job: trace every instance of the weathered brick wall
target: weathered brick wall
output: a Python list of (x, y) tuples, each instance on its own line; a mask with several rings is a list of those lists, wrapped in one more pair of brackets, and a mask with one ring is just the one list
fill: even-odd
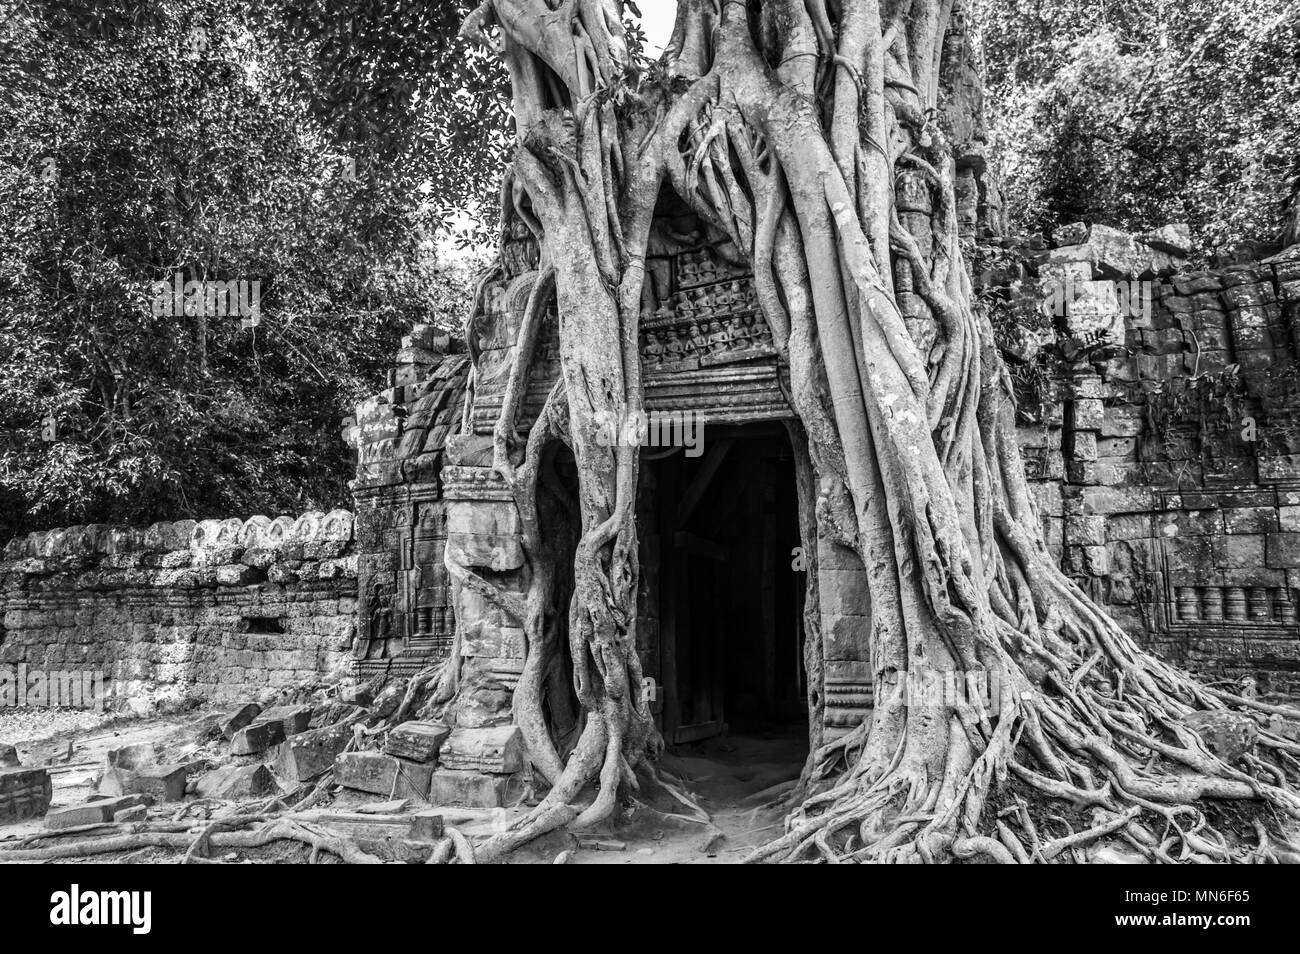
[(356, 558), (352, 551), (352, 514), (342, 510), (301, 516), (160, 523), (147, 528), (72, 527), (15, 538), (4, 548), (0, 576), (0, 666), (52, 670), (101, 669), (113, 700), (133, 706), (191, 695), (218, 700), (243, 698), (265, 689), (345, 672), (356, 629)]
[(1286, 257), (1209, 271), (1181, 272), (1114, 230), (1076, 228), (1070, 242), (1027, 252), (1013, 293), (1044, 301), (1061, 281), (1138, 280), (1149, 283), (1150, 307), (1116, 308), (1103, 286), (1088, 287), (1059, 314), (1042, 307), (1050, 326), (1037, 328), (1043, 351), (1029, 363), (1047, 372), (1021, 407), (1020, 440), (1049, 541), (1068, 572), (1124, 625), (1164, 655), (1213, 677), (1236, 681), (1254, 676), (1261, 691), (1300, 694), (1300, 368), (1300, 259)]

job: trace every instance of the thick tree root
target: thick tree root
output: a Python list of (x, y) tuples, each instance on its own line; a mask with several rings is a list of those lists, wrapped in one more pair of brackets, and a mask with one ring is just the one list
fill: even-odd
[(278, 818), (251, 831), (232, 831), (227, 829), (259, 820), (249, 819), (224, 819), (205, 827), (197, 839), (190, 834), (158, 829), (145, 823), (133, 823), (126, 832), (105, 837), (76, 840), (44, 848), (0, 848), (0, 861), (45, 861), (71, 859), (126, 852), (144, 848), (156, 848), (184, 851), (186, 862), (204, 859), (210, 850), (248, 850), (263, 847), (278, 841), (295, 841), (309, 846), (313, 852), (329, 852), (348, 864), (381, 864), (382, 860), (363, 851), (349, 840), (318, 826), (288, 818)]
[[(1213, 829), (1200, 805), (1217, 798), (1258, 802), (1286, 820), (1300, 818), (1300, 747), (1263, 730), (1258, 753), (1231, 766), (1212, 754), (1184, 721), (1190, 712), (1248, 703), (1210, 690), (1137, 646), (1055, 566), (1044, 542), (1016, 442), (1013, 393), (987, 318), (974, 299), (959, 240), (953, 155), (936, 115), (950, 1), (880, 4), (873, 0), (681, 0), (675, 33), (658, 68), (637, 72), (621, 42), (618, 0), (485, 0), (465, 23), (464, 34), (482, 43), (495, 28), (512, 80), (519, 147), (503, 197), (503, 215), (533, 231), (544, 262), (528, 304), (493, 445), (495, 467), (511, 486), (521, 517), (532, 583), (526, 599), (502, 591), (467, 568), (449, 565), (456, 587), (470, 587), (520, 622), (528, 645), (514, 713), (548, 793), (518, 824), (477, 847), (485, 862), (562, 825), (592, 825), (635, 797), (638, 776), (661, 744), (640, 694), (640, 665), (635, 645), (637, 448), (609, 447), (596, 438), (602, 414), (621, 422), (644, 407), (638, 327), (649, 236), (664, 187), (694, 212), (718, 254), (747, 260), (774, 343), (789, 366), (800, 465), (801, 535), (811, 551), (819, 536), (857, 552), (866, 575), (871, 616), (866, 628), (877, 702), (869, 723), (826, 746), (816, 733), (786, 832), (749, 860), (1060, 862), (1109, 839), (1154, 860), (1281, 860), (1291, 850), (1272, 832), (1247, 851)], [(518, 461), (517, 418), (541, 322), (553, 291), (559, 318), (561, 376)], [(1091, 812), (1087, 824), (1047, 838), (1027, 808), (994, 809), (1020, 788)], [(554, 739), (545, 710), (566, 705), (547, 676), (563, 661), (583, 720), (576, 741)], [(991, 680), (997, 691), (930, 701), (911, 698), (917, 681), (938, 673), (958, 681)], [(576, 500), (541, 481), (547, 457), (560, 442), (572, 451), (578, 475)], [(573, 546), (550, 547), (541, 529), (545, 489), (553, 522), (569, 527)], [(821, 676), (821, 645), (806, 650), (810, 678)], [(561, 562), (572, 564), (572, 592), (559, 588)]]

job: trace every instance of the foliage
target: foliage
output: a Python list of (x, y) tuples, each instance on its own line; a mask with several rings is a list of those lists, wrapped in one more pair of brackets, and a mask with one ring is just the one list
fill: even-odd
[[(346, 504), (351, 461), (338, 426), (358, 398), (380, 387), (401, 335), (416, 321), (459, 326), (466, 270), (440, 266), (433, 239), (456, 170), (440, 165), (422, 190), (414, 179), (426, 142), (415, 110), (378, 126), (373, 142), (301, 93), (289, 79), (300, 66), (283, 45), (296, 28), (271, 25), (276, 8), (230, 0), (142, 4), (21, 3), (0, 26), (0, 118), (8, 132), (0, 161), (0, 535), (47, 525), (289, 511)], [(246, 328), (237, 317), (156, 314), (154, 285), (179, 273), (186, 279), (260, 281), (260, 325)], [(342, 143), (360, 143), (376, 161), (352, 163)], [(367, 109), (365, 97), (348, 103), (354, 118)], [(324, 90), (349, 86), (338, 76)]]
[(1095, 0), (1043, 0), (1030, 6), (1008, 0), (975, 0), (988, 72), (993, 134), (1006, 176), (1007, 205), (1013, 225), (1026, 232), (1045, 231), (1072, 220), (1098, 221), (1137, 231), (1175, 221), (1189, 222), (1199, 252), (1205, 256), (1244, 245), (1258, 249), (1278, 240), (1288, 179), (1295, 172), (1300, 131), (1300, 9), (1290, 0), (1142, 0), (1128, 5)]

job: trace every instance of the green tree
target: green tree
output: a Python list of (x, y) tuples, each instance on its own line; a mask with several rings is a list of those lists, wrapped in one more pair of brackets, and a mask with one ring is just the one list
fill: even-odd
[(978, 0), (995, 133), (1006, 181), (1007, 204), (1014, 226), (1031, 233), (1083, 218), (1140, 231), (1174, 221), (1187, 221), (1202, 256), (1240, 246), (1268, 250), (1281, 238), (1287, 181), (1295, 167), (1300, 130), (1300, 8), (1288, 0), (1143, 0), (1125, 5), (1089, 0), (1041, 0), (1031, 5), (1004, 0)]
[[(750, 860), (923, 862), (978, 858), (1045, 861), (1083, 842), (1124, 835), (1150, 861), (1205, 852), (1219, 860), (1270, 857), (1267, 847), (1228, 847), (1202, 810), (1204, 799), (1255, 800), (1300, 819), (1291, 742), (1261, 730), (1267, 762), (1233, 765), (1211, 753), (1185, 720), (1191, 713), (1251, 703), (1210, 688), (1141, 648), (1060, 569), (1045, 543), (1020, 456), (1011, 383), (986, 313), (975, 305), (958, 230), (955, 159), (940, 121), (950, 93), (941, 70), (953, 4), (944, 0), (678, 0), (676, 29), (661, 61), (648, 67), (630, 55), (621, 28), (621, 0), (483, 0), (462, 29), (510, 65), (517, 144), (502, 192), (503, 217), (530, 230), (540, 247), (492, 440), (493, 467), (514, 497), (529, 574), (523, 595), (448, 555), (452, 580), (523, 630), (523, 667), (510, 704), (535, 774), (550, 787), (534, 808), (477, 847), (490, 860), (554, 828), (597, 825), (661, 781), (653, 767), (661, 742), (643, 687), (635, 628), (640, 567), (637, 517), (638, 447), (610, 447), (602, 422), (630, 420), (646, 407), (639, 346), (643, 283), (657, 212), (691, 210), (702, 231), (747, 263), (776, 349), (788, 366), (803, 553), (815, 556), (820, 540), (851, 548), (862, 562), (868, 615), (862, 623), (876, 701), (869, 718), (845, 736), (813, 747), (785, 831)], [(1044, 844), (1029, 818), (998, 811), (1017, 790), (1097, 809), (1085, 831)], [(481, 686), (456, 650), (442, 668), (422, 675), (439, 719), (478, 719)], [(554, 301), (561, 373), (525, 434), (520, 417), (541, 328)], [(996, 685), (992, 694), (951, 690), (917, 701), (910, 691), (943, 672), (955, 686)], [(819, 683), (823, 643), (814, 618), (804, 634), (809, 683)], [(553, 455), (573, 452), (576, 494), (556, 481)], [(553, 716), (573, 706), (584, 714), (575, 740)], [(819, 566), (809, 564), (809, 604), (816, 606)]]
[[(480, 187), (494, 167), (457, 177), (451, 158), (421, 180), (424, 111), (410, 105), (370, 139), (306, 95), (294, 76), (302, 50), (281, 7), (226, 1), (97, 5), (24, 3), (0, 26), (0, 121), (9, 132), (0, 151), (0, 531), (0, 535), (43, 525), (296, 510), (349, 503), (350, 452), (339, 437), (339, 421), (360, 397), (380, 387), (401, 335), (416, 321), (459, 327), (467, 276), (439, 265), (433, 238), (448, 205)], [(251, 328), (239, 318), (157, 313), (156, 284), (181, 280), (260, 282), (260, 323)], [(445, 152), (465, 164), (464, 149)]]

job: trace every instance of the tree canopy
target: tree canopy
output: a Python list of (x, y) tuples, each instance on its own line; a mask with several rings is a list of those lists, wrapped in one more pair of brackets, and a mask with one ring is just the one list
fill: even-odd
[[(400, 334), (419, 320), (459, 326), (471, 277), (435, 254), (433, 237), (454, 222), (462, 245), (488, 242), (496, 228), (496, 191), (513, 152), (507, 71), (492, 51), (456, 37), (472, 2), (411, 3), (398, 0), (118, 0), (27, 0), (8, 4), (0, 29), (0, 118), (9, 130), (0, 163), (0, 533), (77, 521), (136, 520), (344, 503), (351, 462), (336, 425), (358, 396), (377, 389)], [(1119, 5), (1090, 0), (979, 0), (972, 6), (989, 78), (991, 117), (1013, 227), (1029, 233), (1083, 218), (1138, 229), (1186, 219), (1206, 255), (1240, 246), (1268, 248), (1279, 236), (1300, 133), (1300, 16), (1287, 0), (1149, 0)], [(152, 315), (153, 287), (179, 272), (186, 281), (260, 281), (261, 325)], [(638, 61), (643, 37), (629, 21), (628, 56)]]
[(974, 12), (981, 29), (987, 69), (991, 121), (1005, 180), (1008, 213), (1014, 226), (1030, 233), (1077, 220), (1097, 221), (1139, 231), (1175, 221), (1188, 222), (1202, 257), (1269, 250), (1278, 243), (1300, 149), (1300, 10), (1291, 0), (1144, 0), (1119, 5), (1098, 0), (1037, 0), (1033, 5), (1007, 0), (976, 0)]
[[(458, 326), (469, 273), (439, 262), (433, 240), (449, 211), (477, 198), (497, 175), (503, 119), (492, 68), (476, 74), (464, 61), (451, 67), (456, 11), (430, 4), (353, 4), (383, 24), (343, 16), (342, 4), (254, 4), (225, 0), (143, 4), (20, 3), (0, 28), (0, 120), (9, 132), (0, 153), (0, 449), (0, 534), (70, 522), (129, 521), (346, 505), (351, 453), (340, 438), (340, 420), (360, 397), (380, 388), (400, 338), (416, 321)], [(259, 322), (157, 308), (157, 285), (191, 281), (258, 283)], [(386, 13), (421, 10), (422, 25)]]

